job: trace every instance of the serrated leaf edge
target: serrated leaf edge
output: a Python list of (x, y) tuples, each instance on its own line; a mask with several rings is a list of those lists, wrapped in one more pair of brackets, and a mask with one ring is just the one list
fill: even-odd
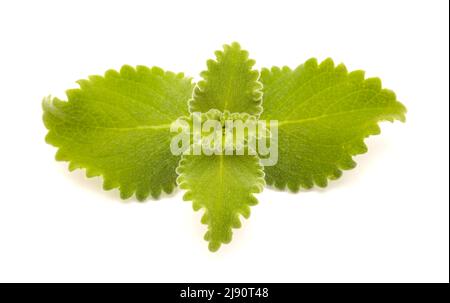
[(67, 101), (63, 101), (55, 97), (49, 96), (44, 97), (42, 102), (43, 114), (43, 122), (48, 131), (45, 138), (45, 142), (57, 148), (55, 156), (56, 161), (64, 162), (68, 162), (68, 170), (71, 172), (77, 169), (84, 169), (86, 178), (101, 177), (103, 181), (102, 189), (106, 191), (118, 189), (120, 193), (120, 198), (124, 200), (128, 199), (135, 195), (136, 199), (141, 202), (145, 201), (150, 196), (154, 199), (159, 199), (162, 193), (171, 194), (177, 186), (176, 180), (172, 183), (168, 183), (161, 186), (155, 191), (151, 189), (147, 192), (138, 192), (136, 186), (131, 190), (127, 189), (126, 193), (119, 183), (112, 180), (105, 172), (98, 170), (76, 161), (65, 158), (61, 153), (61, 145), (57, 142), (50, 139), (52, 131), (46, 119), (46, 111), (59, 106), (63, 106), (73, 101), (71, 94), (82, 89), (83, 82), (90, 81), (90, 79), (97, 77), (107, 78), (113, 76), (129, 74), (129, 73), (148, 72), (161, 77), (168, 77), (174, 79), (184, 79), (192, 84), (192, 78), (185, 77), (184, 73), (175, 73), (170, 71), (166, 71), (159, 67), (155, 66), (151, 68), (141, 65), (135, 67), (128, 65), (123, 65), (119, 71), (112, 69), (107, 70), (103, 76), (97, 75), (91, 75), (86, 79), (82, 79), (75, 82), (81, 86), (78, 88), (66, 90)]
[[(258, 205), (258, 200), (254, 195), (262, 192), (266, 184), (265, 179), (265, 174), (262, 165), (257, 165), (257, 181), (253, 187), (247, 198), (244, 202), (246, 207), (245, 210), (237, 211), (234, 224), (229, 230), (229, 234), (228, 241), (224, 242), (210, 242), (208, 239), (208, 234), (209, 230), (204, 234), (204, 239), (209, 242), (208, 249), (212, 252), (216, 252), (220, 248), (222, 244), (227, 244), (231, 242), (232, 238), (232, 230), (237, 229), (241, 227), (241, 223), (239, 215), (247, 219), (250, 217), (250, 206)], [(194, 200), (192, 191), (189, 189), (186, 178), (183, 174), (185, 170), (186, 156), (182, 156), (177, 167), (176, 172), (178, 176), (176, 180), (177, 184), (180, 189), (186, 190), (183, 196), (183, 201), (192, 202), (192, 207), (194, 211), (198, 211), (203, 208), (205, 211), (201, 219), (202, 224), (208, 225), (207, 218), (207, 210), (204, 204), (200, 201)], [(259, 160), (259, 157), (255, 156)]]
[[(234, 42), (230, 45), (226, 44), (223, 45), (223, 50), (219, 50), (215, 51), (216, 58), (215, 60), (211, 59), (207, 60), (207, 65), (212, 64), (220, 64), (224, 53), (227, 49), (231, 48), (235, 48), (244, 53), (247, 59), (248, 65), (248, 70), (258, 73), (255, 82), (255, 87), (252, 92), (253, 96), (253, 100), (256, 106), (256, 113), (248, 113), (258, 117), (263, 112), (263, 108), (262, 104), (263, 100), (263, 85), (260, 80), (260, 72), (257, 70), (252, 70), (256, 60), (249, 59), (249, 55), (248, 51), (242, 49), (238, 42)], [(204, 91), (204, 88), (207, 84), (210, 72), (207, 68), (200, 73), (203, 79), (197, 82), (193, 90), (192, 97), (188, 102), (188, 108), (190, 113), (199, 112), (201, 111), (195, 107), (195, 99), (198, 93)]]
[(356, 70), (348, 73), (346, 66), (342, 63), (336, 66), (331, 58), (327, 58), (319, 64), (316, 58), (311, 58), (293, 70), (289, 66), (278, 67), (274, 66), (269, 69), (264, 67), (260, 74), (270, 78), (278, 74), (298, 71), (305, 68), (326, 69), (341, 69), (341, 72), (345, 72), (347, 76), (360, 83), (364, 83), (369, 84), (379, 90), (391, 94), (393, 98), (402, 109), (401, 114), (386, 116), (379, 119), (374, 123), (367, 126), (368, 128), (361, 139), (356, 139), (348, 143), (345, 149), (348, 157), (343, 158), (336, 166), (334, 172), (325, 177), (319, 176), (312, 176), (305, 184), (287, 182), (274, 180), (266, 175), (265, 179), (267, 186), (280, 190), (286, 190), (295, 193), (303, 189), (308, 190), (316, 186), (322, 188), (327, 187), (329, 179), (333, 181), (339, 179), (342, 175), (343, 171), (355, 168), (357, 164), (352, 157), (358, 155), (368, 152), (368, 148), (365, 141), (368, 137), (381, 134), (381, 130), (379, 126), (379, 122), (387, 121), (392, 123), (396, 121), (406, 122), (406, 115), (407, 110), (405, 106), (397, 100), (396, 95), (393, 91), (382, 87), (380, 78), (374, 77), (366, 78), (364, 70)]

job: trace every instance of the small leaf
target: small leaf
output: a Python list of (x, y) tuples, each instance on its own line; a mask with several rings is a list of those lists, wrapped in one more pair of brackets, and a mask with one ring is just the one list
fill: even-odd
[(223, 112), (226, 111), (240, 113), (244, 112), (253, 115), (259, 115), (262, 111), (261, 103), (262, 99), (262, 86), (258, 79), (260, 73), (252, 68), (256, 61), (248, 59), (248, 52), (241, 49), (240, 45), (236, 42), (229, 45), (224, 45), (224, 51), (216, 51), (216, 61), (212, 60), (207, 61), (207, 70), (201, 73), (203, 80), (198, 83), (194, 90), (193, 98), (189, 104), (189, 109), (191, 113), (196, 112), (206, 112), (212, 109), (217, 109)]
[(187, 103), (193, 88), (190, 79), (185, 78), (183, 74), (177, 74), (166, 72), (156, 67), (151, 69), (141, 66), (134, 68), (125, 65), (119, 72), (108, 70), (104, 76), (92, 76), (87, 80), (78, 81), (80, 88), (67, 91), (68, 102), (53, 98), (46, 98), (43, 103), (44, 115), (44, 122), (49, 131), (46, 138), (47, 142), (59, 148), (56, 156), (57, 160), (70, 162), (69, 169), (86, 168), (86, 175), (90, 177), (102, 175), (104, 179), (104, 189), (119, 188), (123, 199), (128, 198), (135, 193), (138, 200), (144, 200), (150, 194), (155, 198), (159, 196), (162, 190), (169, 193), (174, 189), (176, 177), (175, 171), (180, 157), (173, 156), (170, 151), (170, 123), (182, 115), (187, 115)]
[(229, 243), (232, 238), (232, 228), (239, 228), (241, 224), (239, 214), (248, 219), (250, 213), (250, 206), (257, 204), (257, 200), (252, 194), (261, 192), (264, 186), (264, 174), (258, 158), (254, 156), (223, 155), (201, 156), (192, 155), (183, 157), (177, 170), (179, 177), (177, 181), (181, 189), (187, 190), (184, 196), (184, 200), (192, 200), (194, 211), (204, 207), (205, 211), (201, 222), (208, 225), (208, 230), (204, 237), (209, 243), (209, 250), (214, 251), (219, 249), (222, 243)]
[(330, 58), (318, 65), (314, 58), (294, 70), (285, 67), (281, 69), (276, 67), (270, 70), (264, 69), (261, 74), (261, 80), (264, 85), (264, 111), (260, 119), (279, 121), (279, 133), (278, 137), (279, 159), (277, 165), (265, 169), (267, 183), (281, 189), (288, 187), (291, 191), (297, 191), (300, 187), (310, 188), (314, 185), (326, 187), (328, 179), (337, 179), (344, 170), (352, 168), (356, 165), (352, 158), (353, 155), (364, 153), (368, 150), (363, 140), (368, 136), (380, 133), (377, 123), (384, 120), (405, 120), (406, 108), (396, 98), (394, 92), (381, 88), (381, 81), (377, 78), (364, 79), (364, 71), (356, 71), (349, 73), (344, 65), (335, 66)]
[[(231, 113), (227, 111), (223, 112), (216, 109), (212, 109), (205, 113), (200, 113), (179, 117), (174, 124), (179, 132), (179, 135), (183, 134), (184, 138), (189, 138), (185, 147), (180, 147), (179, 153), (190, 153), (194, 150), (201, 150), (207, 155), (223, 153), (227, 154), (231, 153), (239, 155), (246, 154), (257, 155), (257, 144), (260, 139), (265, 140), (270, 137), (270, 131), (262, 122), (260, 126), (258, 119), (254, 116), (244, 113)], [(198, 138), (193, 128), (195, 128), (194, 124), (198, 124), (200, 129), (198, 129)], [(203, 123), (210, 123), (208, 127), (203, 127)]]

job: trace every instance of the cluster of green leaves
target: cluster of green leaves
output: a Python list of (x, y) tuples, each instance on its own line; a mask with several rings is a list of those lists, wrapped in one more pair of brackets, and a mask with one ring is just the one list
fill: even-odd
[[(102, 176), (104, 190), (118, 188), (122, 199), (129, 198), (134, 194), (140, 202), (150, 196), (157, 199), (162, 192), (171, 193), (176, 186), (186, 191), (183, 198), (192, 202), (194, 210), (204, 209), (202, 221), (208, 228), (205, 238), (209, 243), (209, 250), (216, 251), (222, 244), (231, 242), (232, 229), (241, 227), (240, 215), (248, 219), (251, 205), (258, 204), (254, 194), (262, 191), (266, 183), (282, 190), (288, 189), (295, 192), (302, 188), (308, 189), (314, 186), (325, 187), (328, 181), (339, 178), (343, 171), (355, 167), (352, 156), (366, 152), (365, 137), (379, 133), (378, 121), (404, 121), (406, 110), (392, 91), (382, 88), (379, 78), (365, 78), (363, 71), (348, 72), (344, 65), (335, 65), (330, 58), (318, 63), (316, 59), (311, 59), (294, 69), (273, 67), (259, 71), (253, 68), (255, 61), (248, 58), (248, 51), (242, 50), (237, 42), (215, 53), (216, 59), (207, 61), (207, 70), (201, 73), (203, 79), (195, 85), (190, 78), (154, 67), (139, 66), (135, 68), (125, 65), (119, 71), (109, 70), (102, 76), (91, 76), (86, 80), (78, 80), (79, 88), (67, 90), (67, 101), (47, 97), (43, 101), (44, 123), (48, 130), (46, 141), (58, 148), (56, 160), (69, 162), (69, 170), (85, 168), (87, 177)], [(170, 150), (170, 126), (173, 121), (194, 112), (206, 113), (212, 110), (253, 116), (261, 120), (279, 120), (278, 140), (279, 160), (275, 166), (262, 167), (258, 156), (242, 155), (192, 155), (174, 156)]]

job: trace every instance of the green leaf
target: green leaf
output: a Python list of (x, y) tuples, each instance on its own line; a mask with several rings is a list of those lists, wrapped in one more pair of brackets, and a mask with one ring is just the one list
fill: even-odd
[(229, 243), (232, 238), (232, 228), (239, 228), (241, 224), (239, 214), (247, 218), (251, 215), (249, 206), (257, 204), (257, 200), (252, 194), (261, 192), (264, 186), (264, 174), (258, 158), (254, 156), (221, 155), (205, 156), (183, 156), (177, 171), (180, 176), (177, 180), (180, 188), (187, 190), (183, 198), (187, 201), (193, 201), (193, 210), (206, 209), (201, 222), (208, 225), (208, 230), (205, 236), (205, 240), (209, 241), (209, 249), (216, 252), (223, 243)]
[(175, 170), (179, 161), (179, 157), (173, 156), (170, 151), (170, 123), (180, 116), (187, 114), (187, 101), (191, 95), (193, 87), (191, 80), (180, 74), (166, 72), (156, 67), (151, 69), (141, 66), (134, 68), (124, 65), (119, 72), (112, 70), (107, 71), (104, 76), (92, 76), (87, 80), (78, 81), (80, 88), (67, 91), (68, 102), (57, 99), (46, 98), (43, 103), (44, 115), (43, 120), (49, 131), (46, 138), (47, 142), (59, 148), (56, 156), (57, 160), (70, 162), (69, 169), (86, 168), (86, 175), (90, 177), (102, 175), (104, 179), (104, 189), (109, 190), (118, 187), (123, 199), (130, 197), (135, 193), (138, 200), (145, 200), (149, 194), (156, 198), (163, 191), (170, 193), (175, 186), (176, 176)]
[(248, 52), (241, 49), (240, 45), (236, 42), (229, 45), (224, 45), (224, 51), (216, 51), (216, 61), (212, 60), (207, 61), (207, 70), (201, 73), (204, 80), (199, 82), (194, 90), (193, 98), (189, 104), (189, 108), (190, 112), (206, 112), (211, 109), (217, 109), (221, 111), (226, 111), (239, 113), (244, 112), (253, 115), (259, 115), (262, 111), (261, 103), (262, 99), (262, 86), (258, 79), (260, 73), (252, 68), (256, 61), (248, 59)]
[(261, 80), (264, 86), (264, 111), (260, 119), (279, 121), (278, 143), (279, 147), (279, 159), (277, 165), (265, 168), (267, 183), (281, 189), (288, 188), (293, 191), (298, 191), (300, 187), (311, 188), (314, 184), (325, 188), (329, 179), (337, 179), (343, 170), (350, 169), (356, 165), (351, 156), (367, 152), (367, 148), (363, 141), (367, 136), (378, 134), (380, 130), (377, 123), (384, 120), (392, 121), (396, 119), (404, 122), (406, 110), (404, 106), (397, 101), (394, 92), (381, 88), (381, 81), (377, 78), (364, 79), (364, 71), (356, 71), (348, 73), (344, 65), (335, 66), (330, 58), (318, 65), (314, 58), (294, 70), (284, 67), (282, 69), (275, 67), (270, 70), (264, 69), (261, 74)]

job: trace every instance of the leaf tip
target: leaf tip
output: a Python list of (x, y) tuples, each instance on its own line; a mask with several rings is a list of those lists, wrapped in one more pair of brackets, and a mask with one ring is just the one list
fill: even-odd
[(214, 241), (213, 243), (213, 241), (208, 243), (208, 248), (210, 252), (217, 252), (221, 246), (221, 243), (219, 242)]

